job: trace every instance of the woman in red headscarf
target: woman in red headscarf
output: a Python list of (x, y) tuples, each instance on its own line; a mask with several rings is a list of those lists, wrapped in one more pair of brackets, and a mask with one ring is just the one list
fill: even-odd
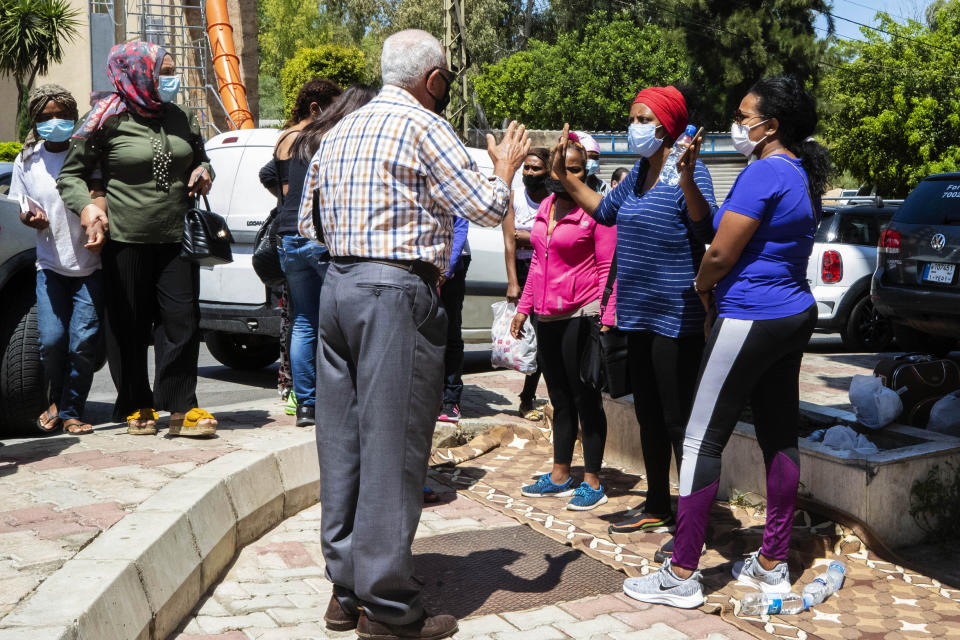
[[(688, 124), (686, 100), (675, 87), (651, 87), (640, 91), (630, 109), (628, 139), (631, 149), (641, 156), (627, 176), (603, 198), (570, 175), (562, 163), (565, 154), (558, 154), (553, 170), (577, 204), (601, 224), (617, 226), (617, 246), (615, 260), (617, 291), (617, 328), (628, 333), (628, 356), (635, 411), (639, 423), (648, 488), (645, 503), (625, 513), (622, 519), (609, 527), (611, 533), (643, 532), (671, 526), (675, 520), (671, 506), (669, 478), (671, 450), (679, 468), (685, 425), (690, 412), (704, 341), (705, 311), (691, 284), (713, 234), (712, 217), (717, 208), (710, 174), (698, 158), (699, 140), (694, 143), (678, 164), (680, 183), (674, 186), (659, 182), (659, 176), (673, 145)], [(562, 140), (565, 145), (568, 129), (565, 125)]]
[[(197, 407), (196, 389), (199, 348), (199, 267), (180, 258), (184, 219), (195, 198), (208, 192), (213, 178), (197, 119), (175, 104), (180, 81), (173, 57), (156, 44), (136, 41), (115, 45), (107, 58), (107, 74), (115, 90), (93, 94), (93, 108), (72, 137), (70, 149), (57, 184), (66, 207), (79, 215), (88, 237), (88, 248), (102, 248), (102, 266), (107, 287), (108, 355), (118, 394), (113, 418), (126, 420), (130, 435), (155, 435), (157, 410), (170, 411), (170, 435), (207, 436), (215, 433), (217, 421), (211, 414)], [(155, 352), (155, 376), (152, 390), (148, 374), (147, 353), (152, 341)], [(106, 186), (101, 196), (91, 199), (91, 188), (99, 177)], [(104, 245), (103, 228), (110, 233)]]

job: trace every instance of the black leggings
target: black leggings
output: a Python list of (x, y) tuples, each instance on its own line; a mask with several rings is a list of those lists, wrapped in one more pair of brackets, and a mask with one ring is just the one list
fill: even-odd
[[(541, 375), (538, 356), (538, 368), (532, 373), (526, 375), (523, 388), (520, 394), (520, 398), (521, 402), (533, 402), (536, 397), (536, 390), (540, 380)], [(525, 285), (528, 276), (531, 263), (531, 258), (515, 259), (518, 281), (521, 291)], [(537, 320), (535, 315), (530, 315), (531, 324), (536, 327)]]
[[(113, 419), (121, 420), (138, 409), (151, 407), (172, 412), (185, 412), (197, 406), (196, 394), (199, 347), (199, 268), (179, 258), (181, 244), (136, 244), (108, 241), (102, 254), (103, 270), (107, 286), (107, 313), (109, 324), (107, 343), (110, 368), (118, 393)], [(151, 341), (154, 346), (155, 365), (154, 388), (150, 387), (147, 356)]]
[(685, 436), (683, 465), (680, 474), (680, 493), (673, 561), (679, 566), (695, 570), (705, 538), (709, 509), (718, 489), (721, 470), (721, 455), (747, 402), (752, 406), (756, 437), (764, 458), (767, 484), (767, 515), (761, 552), (769, 559), (786, 560), (788, 551), (799, 475), (798, 437), (799, 396), (799, 374), (803, 352), (817, 321), (817, 306), (811, 305), (806, 311), (788, 317), (764, 320), (720, 319), (713, 329), (698, 382), (695, 399)]
[(607, 428), (601, 393), (580, 380), (580, 357), (589, 339), (590, 323), (596, 322), (596, 318), (582, 317), (565, 320), (538, 323), (536, 330), (540, 363), (553, 409), (554, 462), (560, 464), (571, 464), (577, 437), (578, 417), (582, 433), (582, 440), (586, 472), (596, 474), (601, 471)]
[(671, 454), (675, 457), (678, 470), (680, 466), (685, 425), (689, 415), (705, 341), (701, 334), (671, 338), (648, 331), (628, 333), (628, 355), (635, 412), (639, 424), (647, 482), (645, 512), (652, 514), (667, 514), (671, 512), (669, 475)]

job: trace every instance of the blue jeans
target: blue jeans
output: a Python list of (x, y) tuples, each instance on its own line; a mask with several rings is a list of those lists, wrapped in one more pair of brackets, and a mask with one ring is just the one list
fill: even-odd
[(329, 254), (325, 246), (300, 236), (281, 234), (278, 249), (281, 264), (289, 287), (294, 316), (290, 344), (290, 360), (293, 384), (298, 406), (314, 406), (316, 393), (316, 362), (319, 302), (322, 285), (329, 263)]
[(50, 270), (41, 270), (37, 272), (36, 289), (38, 323), (42, 361), (51, 402), (57, 405), (59, 417), (64, 420), (80, 418), (90, 389), (95, 368), (103, 305), (103, 287), (102, 272), (98, 270), (89, 276), (81, 277), (64, 276)]

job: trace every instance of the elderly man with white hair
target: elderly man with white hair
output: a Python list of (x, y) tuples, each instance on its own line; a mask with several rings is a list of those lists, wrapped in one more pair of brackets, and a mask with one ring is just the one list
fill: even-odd
[(347, 116), (325, 135), (309, 169), (300, 212), (300, 231), (305, 236), (324, 239), (332, 257), (320, 299), (316, 432), (321, 470), (322, 542), (327, 576), (335, 588), (324, 619), (331, 630), (356, 630), (359, 637), (379, 640), (448, 637), (458, 630), (455, 617), (425, 613), (418, 583), (413, 579), (411, 546), (420, 516), (427, 463), (442, 392), (447, 318), (437, 291), (438, 279), (448, 268), (455, 216), (483, 225), (496, 226), (507, 212), (511, 180), (530, 147), (526, 131), (513, 122), (499, 144), (488, 135), (488, 151), (495, 167), (491, 178), (481, 173), (442, 114), (453, 79), (439, 42), (427, 32), (409, 29), (390, 36), (383, 45), (381, 66), (384, 88), (374, 100)]

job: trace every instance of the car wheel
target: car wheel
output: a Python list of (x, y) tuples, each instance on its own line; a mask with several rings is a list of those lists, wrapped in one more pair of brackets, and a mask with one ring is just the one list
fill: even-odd
[(893, 324), (876, 310), (868, 294), (861, 297), (853, 307), (850, 313), (845, 326), (841, 333), (842, 342), (848, 350), (860, 352), (880, 352), (886, 350), (894, 340)]
[(904, 351), (935, 355), (941, 357), (947, 354), (955, 348), (957, 341), (954, 337), (932, 335), (904, 325), (896, 325), (894, 331), (897, 344)]
[(28, 298), (29, 307), (24, 304), (14, 306), (13, 312), (0, 329), (0, 416), (0, 437), (32, 432), (36, 419), (45, 409), (45, 387), (40, 352), (36, 305)]
[(280, 352), (279, 341), (274, 338), (254, 335), (235, 334), (216, 331), (206, 332), (205, 341), (208, 349), (215, 359), (225, 366), (236, 369), (249, 370), (261, 369), (272, 364), (279, 358)]

